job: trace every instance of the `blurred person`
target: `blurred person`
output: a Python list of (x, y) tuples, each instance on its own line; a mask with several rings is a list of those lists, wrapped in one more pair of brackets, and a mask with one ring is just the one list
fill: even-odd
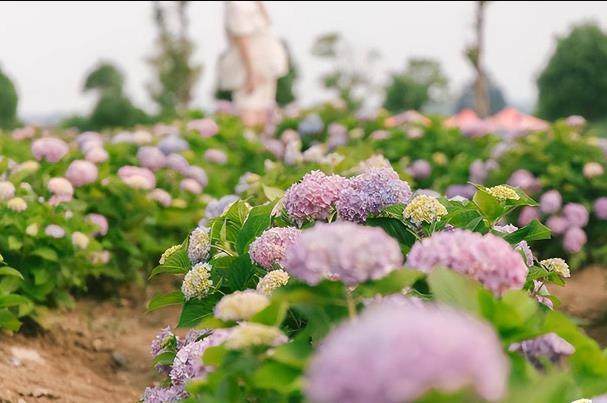
[(264, 126), (267, 122), (271, 111), (275, 106), (276, 86), (277, 80), (288, 73), (288, 64), (287, 55), (283, 45), (272, 33), (270, 19), (264, 4), (260, 1), (225, 1), (225, 24), (229, 47), (220, 57), (218, 69), (219, 73), (219, 86), (221, 90), (233, 90), (233, 102), (245, 125), (250, 126)]

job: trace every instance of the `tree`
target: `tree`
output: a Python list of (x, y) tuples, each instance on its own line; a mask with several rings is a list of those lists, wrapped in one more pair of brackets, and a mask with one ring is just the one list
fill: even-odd
[(94, 70), (90, 72), (85, 81), (84, 87), (84, 91), (92, 90), (109, 91), (122, 91), (122, 89), (124, 82), (123, 74), (112, 64), (105, 62), (101, 62)]
[[(494, 114), (506, 107), (507, 103), (502, 91), (496, 83), (489, 79), (487, 81), (487, 93), (489, 100), (489, 115)], [(464, 109), (475, 109), (475, 92), (474, 81), (465, 86), (460, 96), (457, 100), (455, 106), (455, 112), (458, 112)]]
[(362, 106), (364, 99), (370, 95), (375, 90), (374, 75), (374, 67), (380, 56), (376, 50), (366, 50), (359, 54), (353, 46), (337, 33), (329, 33), (318, 37), (312, 48), (312, 55), (332, 62), (332, 68), (320, 78), (324, 87), (337, 93), (338, 97), (345, 102), (349, 109), (354, 110)]
[(391, 75), (389, 84), (387, 85), (385, 97), (383, 105), (387, 110), (393, 113), (409, 109), (419, 110), (430, 101), (437, 101), (444, 93), (447, 87), (448, 80), (442, 72), (439, 63), (430, 59), (415, 58), (409, 60), (408, 64), (405, 70)]
[(155, 22), (158, 30), (157, 44), (158, 48), (157, 53), (148, 60), (154, 70), (156, 77), (155, 81), (149, 84), (148, 89), (153, 100), (158, 105), (161, 116), (173, 116), (181, 112), (185, 112), (189, 106), (192, 99), (192, 90), (201, 73), (202, 67), (193, 63), (192, 58), (194, 46), (188, 35), (187, 1), (179, 1), (173, 2), (177, 18), (178, 27), (174, 32), (169, 29), (167, 22), (167, 11), (159, 1), (153, 2)]
[(0, 129), (8, 129), (14, 127), (17, 123), (17, 116), (18, 96), (14, 85), (8, 76), (6, 75), (0, 69)]
[(548, 63), (537, 79), (539, 93), (538, 98), (537, 113), (544, 118), (552, 120), (576, 114), (581, 115), (591, 120), (596, 120), (607, 117), (607, 73), (605, 69), (607, 65), (607, 35), (596, 24), (588, 23), (574, 27), (567, 36), (559, 39), (555, 50)]
[(475, 35), (476, 39), (475, 43), (466, 49), (466, 56), (474, 68), (476, 75), (474, 83), (474, 108), (480, 117), (487, 117), (491, 111), (490, 99), (489, 99), (487, 79), (482, 61), (482, 57), (484, 53), (484, 14), (486, 5), (488, 1), (476, 1)]

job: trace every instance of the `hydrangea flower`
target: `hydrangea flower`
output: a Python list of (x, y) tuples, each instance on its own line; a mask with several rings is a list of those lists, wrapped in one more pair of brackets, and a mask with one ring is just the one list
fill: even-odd
[(185, 174), (188, 178), (191, 178), (197, 181), (202, 187), (207, 186), (208, 182), (208, 177), (205, 170), (203, 168), (196, 166), (189, 166)]
[(160, 331), (154, 338), (150, 346), (150, 352), (153, 358), (162, 353), (167, 348), (169, 343), (173, 340), (177, 340), (175, 335), (172, 331), (170, 326), (167, 326)]
[(170, 373), (170, 377), (173, 384), (179, 386), (184, 385), (187, 380), (203, 377), (213, 369), (203, 364), (202, 359), (203, 352), (209, 347), (216, 346), (222, 344), (230, 334), (230, 330), (222, 329), (215, 329), (208, 335), (202, 339), (185, 344), (177, 353)]
[(167, 167), (176, 171), (180, 173), (185, 174), (190, 166), (188, 162), (182, 155), (178, 154), (169, 154), (166, 159), (166, 165)]
[(562, 357), (571, 355), (575, 352), (575, 348), (569, 343), (554, 333), (549, 333), (538, 337), (518, 343), (510, 344), (509, 351), (519, 352), (538, 369), (544, 369), (542, 359), (546, 359), (553, 363), (558, 363)]
[(85, 154), (85, 160), (96, 164), (107, 161), (109, 159), (109, 155), (105, 149), (101, 147), (95, 147), (88, 150)]
[(186, 178), (181, 181), (179, 186), (181, 190), (191, 193), (196, 195), (202, 193), (203, 189), (199, 182), (191, 178)]
[(104, 215), (96, 213), (91, 213), (86, 216), (87, 220), (97, 226), (97, 230), (95, 230), (94, 235), (98, 235), (105, 236), (109, 229), (109, 225), (107, 219)]
[(297, 241), (287, 249), (284, 265), (287, 272), (308, 284), (313, 285), (328, 277), (338, 279), (349, 285), (353, 285), (373, 279), (377, 279), (402, 266), (403, 258), (398, 242), (379, 228), (366, 227), (347, 222), (340, 222), (331, 224), (318, 223), (313, 228), (303, 231)]
[(233, 328), (231, 333), (227, 338), (224, 344), (228, 349), (242, 349), (250, 347), (266, 345), (267, 346), (276, 346), (287, 342), (288, 338), (276, 327), (255, 323), (244, 322)]
[(541, 184), (539, 180), (529, 171), (524, 169), (519, 169), (514, 172), (510, 177), (507, 182), (509, 186), (517, 187), (522, 189), (528, 193), (535, 193), (541, 189)]
[(501, 201), (512, 200), (519, 200), (520, 196), (516, 192), (515, 190), (507, 186), (503, 185), (499, 185), (487, 189), (487, 192), (493, 196), (497, 199)]
[(149, 198), (157, 202), (161, 205), (165, 207), (167, 207), (171, 205), (172, 201), (172, 196), (168, 192), (163, 189), (158, 188), (154, 188), (148, 195)]
[(178, 244), (170, 247), (165, 250), (161, 256), (159, 260), (159, 264), (161, 265), (166, 263), (167, 259), (179, 250), (180, 250), (182, 245)]
[(81, 249), (85, 249), (87, 248), (90, 241), (88, 237), (88, 236), (81, 232), (77, 231), (76, 231), (72, 233), (72, 238), (71, 236), (72, 243), (75, 247)]
[(540, 201), (540, 209), (543, 213), (548, 214), (553, 214), (559, 211), (561, 207), (562, 203), (562, 197), (560, 193), (556, 190), (551, 190), (546, 192), (541, 196)]
[(409, 219), (413, 222), (419, 224), (423, 222), (431, 223), (438, 220), (443, 216), (447, 214), (447, 209), (439, 202), (437, 198), (424, 194), (419, 194), (418, 196), (414, 197), (412, 201), (406, 206), (403, 214), (405, 219)]
[(289, 227), (285, 228), (275, 227), (277, 228), (271, 228), (265, 231), (257, 238), (252, 242), (249, 248), (249, 255), (253, 261), (267, 270), (272, 270), (274, 263), (281, 263), (285, 256), (286, 249), (295, 242), (301, 232), (299, 229)]
[(570, 277), (570, 272), (568, 264), (564, 260), (560, 258), (552, 258), (546, 259), (541, 261), (540, 264), (546, 268), (549, 271), (555, 272), (561, 276), (566, 278)]
[(583, 205), (579, 203), (567, 203), (563, 209), (563, 215), (570, 225), (581, 228), (586, 226), (588, 222), (589, 218), (589, 214), (587, 209)]
[(317, 134), (323, 131), (324, 127), (324, 123), (322, 119), (316, 114), (310, 114), (300, 121), (297, 130), (302, 136), (305, 136)]
[(6, 201), (14, 197), (15, 193), (15, 187), (11, 182), (7, 181), (0, 181), (0, 200), (2, 201)]
[(55, 163), (61, 160), (69, 151), (69, 147), (67, 143), (57, 138), (46, 137), (35, 140), (32, 144), (31, 150), (33, 155), (36, 160), (45, 160), (51, 163)]
[(221, 150), (217, 149), (207, 149), (204, 153), (204, 157), (207, 162), (214, 164), (222, 165), (226, 164), (228, 160), (228, 155), (227, 157), (226, 153)]
[(65, 235), (65, 230), (61, 227), (55, 224), (49, 224), (45, 229), (45, 234), (53, 238), (63, 238)]
[(189, 149), (189, 145), (187, 141), (181, 138), (177, 135), (170, 135), (159, 142), (158, 147), (162, 152), (166, 155), (174, 153), (179, 153), (185, 151)]
[(600, 197), (595, 200), (595, 201), (593, 205), (593, 210), (597, 218), (601, 219), (602, 220), (607, 220), (607, 197)]
[(583, 246), (587, 243), (587, 236), (585, 232), (581, 228), (573, 227), (568, 229), (565, 233), (563, 240), (563, 246), (565, 250), (569, 253), (576, 253), (582, 250)]
[(536, 207), (526, 206), (522, 208), (518, 218), (518, 225), (521, 227), (525, 226), (532, 222), (533, 220), (538, 219), (539, 221), (540, 216), (539, 211)]
[(155, 147), (151, 146), (146, 146), (139, 148), (137, 153), (137, 157), (140, 166), (155, 171), (164, 167), (166, 163), (166, 158), (163, 152), (159, 149)]
[(569, 126), (578, 127), (584, 126), (586, 123), (586, 119), (583, 117), (579, 115), (572, 115), (566, 118), (566, 122)]
[(198, 132), (203, 138), (207, 138), (211, 137), (215, 135), (219, 132), (219, 127), (216, 122), (212, 119), (208, 118), (193, 120), (188, 122), (186, 128), (191, 131), (193, 130)]
[(392, 168), (390, 163), (382, 154), (376, 154), (363, 161), (359, 162), (357, 169), (358, 173), (362, 173), (369, 169), (374, 168)]
[(25, 232), (28, 236), (34, 237), (38, 235), (39, 228), (37, 224), (36, 223), (32, 223), (27, 226)]
[(15, 212), (22, 212), (26, 210), (28, 206), (26, 201), (23, 198), (19, 197), (14, 197), (7, 201), (7, 207), (11, 210)]
[(293, 141), (286, 144), (284, 154), (283, 160), (286, 165), (292, 166), (300, 163), (305, 158), (301, 152), (301, 143), (297, 141)]
[(210, 229), (206, 227), (196, 227), (191, 233), (189, 237), (188, 248), (188, 256), (193, 265), (207, 260), (208, 260), (210, 253)]
[(200, 299), (206, 296), (211, 292), (213, 285), (210, 274), (212, 267), (207, 263), (197, 263), (192, 268), (184, 277), (181, 289), (182, 292), (186, 301), (196, 298)]
[(187, 392), (182, 387), (174, 386), (165, 388), (159, 387), (147, 387), (144, 392), (142, 399), (143, 403), (176, 403), (188, 396)]
[(126, 165), (121, 167), (118, 171), (118, 175), (121, 180), (128, 186), (135, 189), (153, 189), (156, 185), (156, 178), (153, 172), (146, 168), (139, 167)]
[(320, 171), (311, 171), (303, 177), (302, 181), (291, 186), (286, 192), (284, 196), (284, 201), (286, 210), (291, 219), (300, 225), (307, 220), (324, 220), (328, 218), (331, 208), (338, 198), (341, 191), (347, 184), (347, 180), (341, 176), (333, 175), (328, 176)]
[(268, 306), (270, 302), (268, 298), (254, 290), (247, 290), (243, 291), (236, 291), (231, 294), (225, 295), (216, 305), (214, 311), (215, 317), (222, 320), (233, 321), (247, 320)]
[(549, 227), (553, 234), (560, 235), (564, 233), (568, 229), (570, 225), (568, 221), (564, 218), (560, 216), (552, 216), (546, 221), (546, 225)]
[(269, 272), (262, 278), (259, 281), (256, 288), (258, 292), (264, 295), (269, 296), (273, 293), (274, 290), (287, 284), (290, 278), (287, 272), (283, 270), (279, 269), (277, 270), (273, 270)]
[(520, 289), (524, 285), (528, 271), (527, 267), (520, 254), (513, 250), (511, 246), (503, 239), (492, 234), (483, 235), (469, 231), (458, 229), (448, 232), (437, 232), (430, 237), (416, 242), (409, 253), (407, 259), (407, 266), (427, 273), (438, 267), (445, 267), (466, 275), (477, 280), (498, 296), (510, 289)]
[(448, 199), (452, 199), (458, 197), (466, 199), (472, 199), (477, 189), (472, 185), (466, 184), (464, 185), (451, 185), (446, 189), (445, 193)]
[(586, 178), (590, 179), (596, 177), (601, 176), (604, 174), (604, 170), (603, 166), (599, 163), (595, 162), (587, 162), (583, 167), (583, 174)]
[(231, 206), (235, 201), (239, 200), (239, 197), (235, 195), (226, 195), (217, 200), (210, 201), (205, 210), (205, 218), (208, 220), (215, 218), (223, 214), (229, 206)]
[(478, 183), (483, 183), (487, 180), (488, 172), (487, 167), (483, 161), (477, 159), (470, 165), (469, 170), (469, 178), (471, 182)]
[(348, 322), (334, 329), (319, 347), (307, 371), (304, 394), (309, 401), (328, 403), (394, 403), (415, 401), (428, 391), (434, 389), (446, 392), (453, 392), (469, 386), (481, 397), (487, 400), (498, 400), (505, 395), (508, 377), (508, 362), (502, 350), (501, 343), (492, 328), (477, 320), (449, 308), (429, 305), (384, 303), (373, 304), (355, 321)]
[(83, 186), (92, 183), (97, 180), (98, 174), (98, 167), (91, 162), (84, 160), (73, 160), (70, 164), (66, 172), (65, 177), (76, 187)]

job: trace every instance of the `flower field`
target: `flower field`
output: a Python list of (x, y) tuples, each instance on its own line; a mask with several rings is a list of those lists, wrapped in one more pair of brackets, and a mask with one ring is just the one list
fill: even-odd
[(181, 313), (151, 341), (150, 365), (162, 379), (141, 392), (143, 402), (418, 402), (490, 401), (569, 402), (586, 398), (598, 403), (607, 397), (607, 352), (581, 328), (579, 321), (561, 312), (559, 299), (550, 292), (565, 285), (571, 275), (591, 264), (607, 266), (607, 142), (575, 116), (548, 124), (507, 109), (484, 121), (467, 111), (446, 120), (409, 111), (393, 116), (382, 110), (354, 115), (337, 103), (304, 110), (286, 108), (262, 134), (247, 129), (229, 110), (129, 131), (91, 132), (25, 127), (0, 135), (0, 255), (0, 329), (12, 333), (41, 323), (48, 308), (69, 307), (82, 295), (105, 296), (123, 287), (162, 282), (164, 289), (148, 302), (148, 312), (176, 305)]

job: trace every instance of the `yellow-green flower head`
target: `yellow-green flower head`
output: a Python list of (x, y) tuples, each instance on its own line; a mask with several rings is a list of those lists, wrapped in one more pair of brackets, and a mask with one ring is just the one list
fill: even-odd
[(216, 317), (221, 320), (232, 321), (247, 320), (268, 306), (270, 302), (268, 298), (254, 290), (247, 290), (243, 291), (237, 291), (231, 294), (224, 296), (217, 304), (214, 311)]
[(77, 231), (75, 231), (72, 235), (72, 244), (77, 248), (82, 249), (86, 249), (90, 241), (88, 237), (88, 236), (81, 232)]
[(7, 207), (11, 210), (17, 212), (22, 212), (26, 210), (27, 208), (27, 204), (25, 200), (23, 198), (19, 197), (14, 197), (7, 202)]
[(290, 277), (289, 277), (288, 273), (283, 270), (279, 269), (268, 272), (259, 282), (257, 286), (257, 291), (266, 296), (270, 296), (274, 290), (287, 284)]
[(192, 267), (192, 268), (185, 276), (182, 285), (181, 290), (184, 295), (186, 301), (196, 298), (200, 299), (207, 296), (211, 291), (213, 287), (213, 282), (210, 278), (211, 265), (207, 263), (198, 263)]
[(497, 199), (501, 201), (510, 200), (519, 200), (520, 196), (516, 192), (515, 190), (505, 185), (499, 185), (487, 189), (487, 192)]
[(3, 263), (4, 262), (4, 258), (0, 253), (0, 263)]
[(172, 246), (165, 250), (165, 251), (161, 256), (159, 260), (159, 264), (165, 264), (168, 258), (176, 252), (181, 248), (181, 244), (177, 244)]
[(26, 227), (25, 233), (29, 236), (33, 237), (37, 236), (39, 229), (38, 225), (36, 223), (32, 223)]
[(439, 165), (443, 166), (447, 164), (448, 160), (447, 156), (443, 153), (441, 152), (437, 152), (432, 155), (432, 160), (438, 165)]
[(447, 214), (447, 209), (439, 202), (437, 198), (424, 194), (420, 194), (413, 199), (406, 207), (404, 211), (404, 218), (409, 219), (415, 223), (420, 223), (424, 222), (431, 223), (438, 220), (443, 216)]
[(185, 208), (187, 207), (187, 203), (185, 200), (178, 198), (177, 198), (172, 201), (172, 207), (177, 208)]
[(278, 328), (261, 324), (244, 322), (235, 327), (230, 334), (224, 344), (229, 349), (241, 349), (249, 347), (264, 345), (274, 346), (285, 343), (288, 339)]
[(540, 261), (540, 264), (548, 270), (556, 273), (562, 277), (566, 278), (570, 277), (570, 272), (568, 264), (564, 260), (560, 258), (551, 258)]

